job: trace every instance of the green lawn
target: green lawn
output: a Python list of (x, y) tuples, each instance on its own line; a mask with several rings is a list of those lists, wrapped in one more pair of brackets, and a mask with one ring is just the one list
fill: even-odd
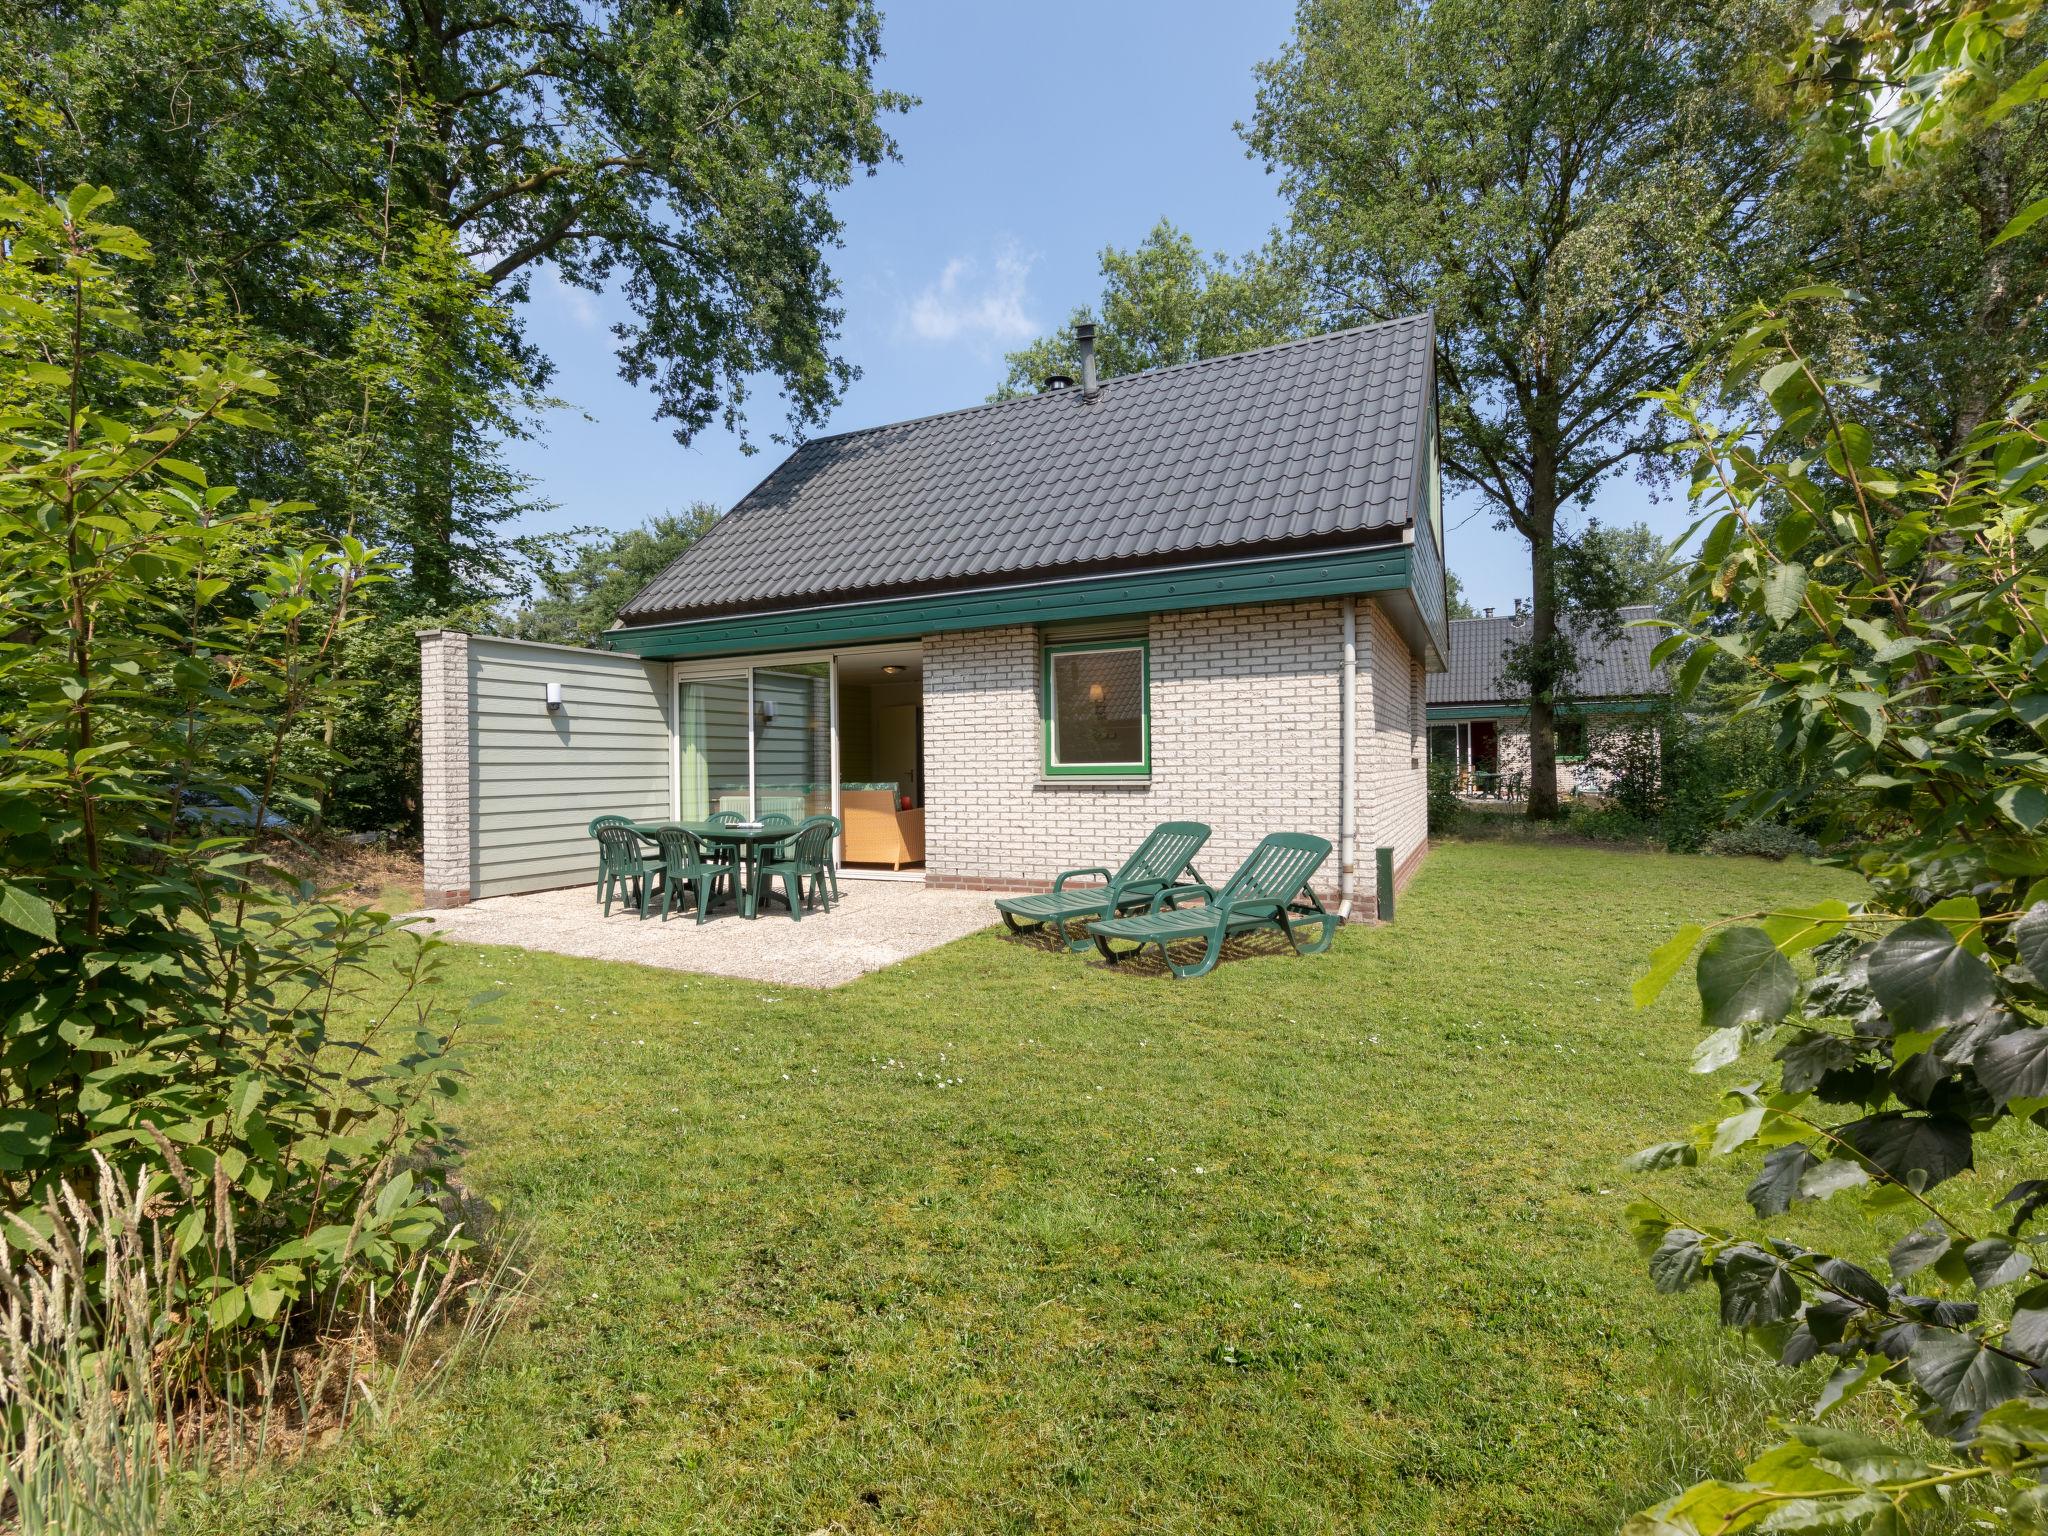
[[(1629, 1008), (1627, 982), (1678, 921), (1847, 891), (1845, 876), (1813, 867), (1537, 846), (1452, 844), (1432, 854), (1389, 928), (1349, 928), (1323, 958), (1246, 958), (1190, 983), (1128, 975), (986, 932), (830, 994), (498, 950), (457, 949), (455, 987), (504, 986), (498, 1021), (471, 1037), (470, 1179), (531, 1228), (544, 1265), (528, 1317), (483, 1368), (399, 1426), (222, 1496), (197, 1522), (221, 1532), (1570, 1532), (1609, 1530), (1624, 1512), (1712, 1470), (1696, 1447), (1707, 1423), (1755, 1437), (1775, 1376), (1714, 1339), (1709, 1295), (1654, 1296), (1625, 1233), (1623, 1154), (1710, 1112), (1715, 1087), (1684, 1070), (1695, 1032), (1685, 985), (1646, 1015)], [(1723, 1220), (1738, 1210), (1742, 1171), (1723, 1167), (1661, 1179)]]

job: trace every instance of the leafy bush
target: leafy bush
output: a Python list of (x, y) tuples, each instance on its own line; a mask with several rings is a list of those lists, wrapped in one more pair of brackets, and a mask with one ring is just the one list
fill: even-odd
[(1669, 738), (1669, 723), (1659, 715), (1640, 715), (1616, 719), (1592, 734), (1583, 776), (1600, 786), (1601, 796), (1637, 828), (1655, 829), (1665, 808), (1665, 744)]
[[(1863, 420), (1869, 381), (1807, 355), (1808, 305), (1856, 303), (1845, 292), (1816, 286), (1745, 314), (1721, 358), (1725, 390), (1706, 400), (1699, 373), (1663, 399), (1685, 429), (1707, 527), (1688, 590), (1689, 630), (1660, 646), (1661, 660), (1690, 645), (1679, 683), (1688, 692), (1719, 652), (1742, 666), (1726, 703), (1769, 728), (1799, 784), (1828, 787), (1824, 843), (1856, 846), (1867, 898), (1683, 928), (1654, 955), (1636, 999), (1649, 1002), (1694, 954), (1704, 1030), (1694, 1069), (1711, 1073), (1763, 1048), (1770, 1064), (1727, 1092), (1724, 1114), (1638, 1156), (1641, 1169), (1761, 1152), (1747, 1198), (1761, 1221), (1780, 1221), (1805, 1201), (1860, 1199), (1868, 1226), (1839, 1212), (1827, 1244), (1732, 1231), (1684, 1211), (1679, 1190), (1629, 1207), (1655, 1285), (1670, 1292), (1711, 1281), (1723, 1320), (1787, 1366), (1829, 1362), (1814, 1419), (1872, 1393), (1944, 1443), (1904, 1451), (1824, 1423), (1802, 1424), (1733, 1479), (1702, 1482), (1638, 1517), (1628, 1529), (1649, 1536), (1747, 1531), (1896, 1533), (1943, 1514), (1956, 1491), (1975, 1487), (1980, 1528), (2039, 1531), (2048, 1508), (2048, 1285), (2041, 1281), (2048, 1182), (2035, 1177), (2048, 1106), (2048, 537), (2040, 374), (1935, 469), (1885, 462)], [(1844, 140), (1910, 157), (1918, 134), (2038, 100), (2048, 78), (2019, 47), (2039, 8), (2027, 3), (1989, 10), (1953, 4), (1832, 11), (1801, 52), (1815, 79), (1860, 81), (1839, 111)], [(2002, 1171), (1987, 1198), (1943, 1187), (1986, 1165)], [(2044, 201), (2006, 229), (2016, 239), (2048, 208)], [(1743, 419), (1751, 392), (1769, 402), (1761, 421)]]
[(1714, 855), (1758, 857), (1778, 861), (1794, 855), (1813, 857), (1821, 852), (1818, 843), (1795, 829), (1771, 822), (1752, 821), (1737, 823), (1720, 828), (1707, 837), (1703, 851)]
[[(309, 810), (287, 761), (294, 734), (332, 691), (332, 660), (385, 566), (354, 540), (293, 544), (297, 506), (242, 502), (196, 462), (215, 433), (264, 430), (268, 377), (232, 356), (126, 354), (135, 327), (123, 268), (148, 257), (134, 233), (95, 217), (112, 194), (83, 186), (54, 206), (11, 179), (0, 190), (0, 629), (0, 1010), (0, 1201), (14, 1245), (50, 1259), (68, 1192), (110, 1176), (141, 1193), (159, 1291), (149, 1357), (162, 1389), (234, 1392), (269, 1347), (333, 1323), (460, 1251), (433, 1196), (443, 1114), (461, 1071), (431, 994), (439, 953), (374, 912), (348, 912), (276, 886), (247, 842), (275, 807)], [(238, 826), (193, 812), (207, 804), (246, 807)], [(364, 1028), (343, 1029), (373, 986), (379, 1001)]]
[(1429, 836), (1441, 837), (1455, 832), (1465, 818), (1465, 812), (1455, 790), (1457, 774), (1456, 764), (1448, 759), (1432, 758), (1429, 764), (1427, 782), (1427, 819)]
[(1580, 802), (1570, 806), (1563, 825), (1571, 836), (1599, 842), (1653, 844), (1660, 839), (1656, 820), (1645, 820), (1624, 804), (1617, 802)]

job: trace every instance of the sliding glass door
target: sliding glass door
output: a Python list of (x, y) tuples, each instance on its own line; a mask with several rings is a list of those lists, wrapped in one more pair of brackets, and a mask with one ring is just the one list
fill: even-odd
[(754, 735), (755, 814), (780, 812), (796, 819), (833, 813), (832, 768), (831, 663), (818, 660), (752, 668)]
[(679, 795), (678, 810), (682, 820), (701, 820), (722, 809), (750, 815), (749, 677), (743, 672), (738, 675), (682, 680), (677, 695)]
[(698, 820), (717, 812), (735, 812), (747, 818), (776, 811), (796, 819), (833, 812), (832, 663), (822, 660), (786, 662), (739, 669), (725, 675), (680, 678), (677, 684), (677, 812), (683, 820)]

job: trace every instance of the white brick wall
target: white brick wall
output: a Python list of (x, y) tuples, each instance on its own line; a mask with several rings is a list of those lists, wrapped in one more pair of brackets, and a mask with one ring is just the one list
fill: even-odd
[[(1044, 781), (1038, 700), (1039, 634), (1027, 626), (928, 636), (923, 643), (929, 877), (936, 882), (1042, 884), (1061, 869), (1120, 859), (1160, 820), (1189, 819), (1211, 824), (1215, 834), (1196, 863), (1205, 877), (1220, 883), (1269, 831), (1304, 831), (1339, 842), (1341, 603), (1335, 599), (1158, 614), (1150, 618), (1152, 774), (1132, 785)], [(1359, 868), (1355, 894), (1369, 914), (1375, 846), (1394, 846), (1397, 868), (1421, 847), (1427, 824), (1417, 666), (1398, 632), (1370, 600), (1358, 601), (1357, 771)], [(1337, 888), (1338, 851), (1318, 876), (1326, 896)]]
[(472, 772), (468, 654), (469, 636), (453, 631), (421, 632), (422, 813), (425, 902), (428, 907), (459, 906), (469, 902), (472, 882), (471, 817)]
[[(1525, 784), (1530, 770), (1531, 756), (1528, 721), (1524, 717), (1499, 721), (1497, 757), (1500, 773), (1521, 776)], [(1640, 716), (1587, 714), (1586, 740), (1589, 754), (1598, 753), (1605, 738), (1641, 728), (1644, 724)], [(1585, 764), (1559, 762), (1557, 766), (1557, 788), (1561, 795), (1577, 794), (1580, 789), (1580, 771)], [(1591, 792), (1598, 792), (1598, 774), (1590, 775), (1586, 788)], [(1655, 738), (1657, 727), (1652, 723), (1649, 728)]]

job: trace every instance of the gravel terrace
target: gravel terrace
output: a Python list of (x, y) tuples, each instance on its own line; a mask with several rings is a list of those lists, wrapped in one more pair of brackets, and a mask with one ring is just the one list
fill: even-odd
[(814, 906), (796, 923), (777, 905), (752, 922), (724, 909), (700, 927), (693, 911), (643, 921), (616, 901), (609, 919), (601, 915), (593, 885), (477, 900), (466, 906), (420, 913), (435, 934), (459, 942), (516, 946), (523, 949), (791, 985), (830, 988), (960, 938), (998, 920), (988, 893), (929, 889), (920, 882), (841, 878), (842, 897), (829, 914)]

